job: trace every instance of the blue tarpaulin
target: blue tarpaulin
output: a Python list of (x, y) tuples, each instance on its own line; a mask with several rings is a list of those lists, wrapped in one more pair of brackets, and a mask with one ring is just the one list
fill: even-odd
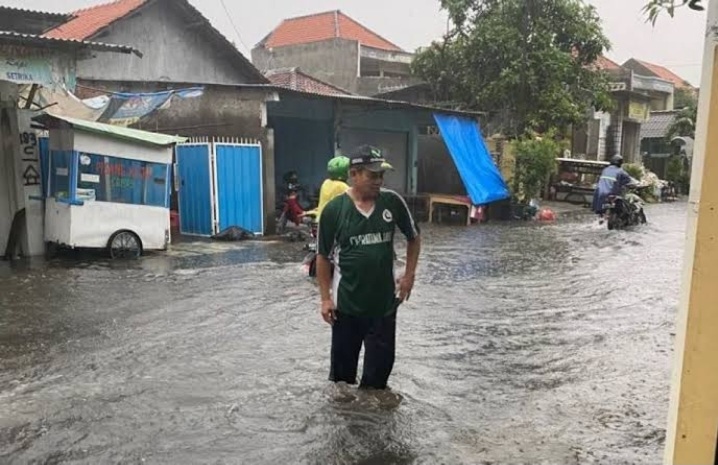
[(510, 192), (496, 165), (493, 161), (476, 122), (470, 119), (451, 115), (434, 113), (434, 118), (438, 125), (444, 141), (453, 159), (473, 205), (481, 205), (505, 199), (510, 197)]

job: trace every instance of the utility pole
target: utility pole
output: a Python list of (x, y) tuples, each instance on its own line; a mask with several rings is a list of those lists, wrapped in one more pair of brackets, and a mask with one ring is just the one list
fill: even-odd
[(676, 337), (669, 417), (664, 463), (672, 465), (705, 464), (717, 464), (718, 420), (718, 181), (718, 119), (718, 40), (718, 0), (714, 0), (709, 3), (700, 94), (689, 206), (681, 300), (676, 326)]

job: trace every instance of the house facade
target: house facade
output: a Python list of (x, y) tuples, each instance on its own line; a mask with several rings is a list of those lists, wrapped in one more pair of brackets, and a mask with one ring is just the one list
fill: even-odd
[(594, 112), (588, 117), (585, 126), (574, 128), (572, 144), (572, 153), (574, 157), (590, 160), (606, 160), (615, 154), (621, 154), (628, 163), (640, 163), (642, 159), (640, 150), (641, 136), (641, 126), (648, 121), (651, 111), (665, 111), (673, 109), (674, 86), (672, 82), (653, 76), (642, 75), (633, 70), (625, 68), (605, 57), (600, 57), (595, 66), (597, 71), (604, 72), (608, 76), (614, 105), (611, 112)]
[(227, 39), (195, 8), (185, 0), (120, 0), (73, 12), (72, 18), (45, 33), (45, 37), (74, 40), (100, 40), (106, 43), (125, 44), (143, 51), (143, 58), (128, 56), (120, 58), (99, 56), (78, 65), (77, 76), (80, 81), (149, 82), (221, 84), (259, 84), (267, 82), (246, 57)]
[(641, 152), (644, 164), (650, 170), (655, 173), (662, 179), (666, 179), (668, 161), (671, 156), (678, 153), (677, 147), (670, 142), (667, 137), (670, 128), (674, 123), (678, 114), (679, 110), (672, 110), (668, 111), (663, 111), (651, 112), (649, 120), (643, 125), (641, 133)]
[[(685, 91), (694, 96), (697, 96), (698, 89), (690, 83), (666, 67), (633, 58), (631, 58), (622, 65), (623, 68), (630, 70), (641, 76), (655, 78), (672, 83), (676, 91)], [(665, 109), (652, 107), (652, 111), (665, 111), (673, 109), (673, 105), (666, 105)]]
[(406, 51), (362, 25), (339, 10), (287, 19), (264, 38), (252, 51), (252, 61), (262, 72), (270, 72), (275, 69), (298, 67), (310, 75), (355, 94), (370, 96), (403, 88), (418, 83), (411, 73), (412, 53)]
[(10, 259), (20, 255), (27, 256), (42, 255), (44, 251), (44, 227), (42, 195), (42, 180), (44, 175), (40, 160), (40, 147), (42, 143), (38, 134), (30, 119), (44, 109), (37, 101), (36, 97), (40, 89), (75, 89), (77, 66), (93, 56), (141, 54), (136, 50), (128, 46), (45, 37), (40, 34), (69, 18), (65, 15), (0, 7), (0, 23), (4, 29), (0, 34), (0, 255)]
[[(118, 0), (72, 12), (70, 19), (46, 32), (44, 37), (65, 40), (102, 40), (109, 43), (126, 43), (145, 52), (142, 57), (109, 58), (98, 55), (78, 65), (76, 95), (64, 99), (69, 107), (75, 96), (81, 99), (113, 97), (118, 105), (128, 101), (139, 106), (155, 104), (169, 92), (191, 90), (201, 95), (204, 86), (260, 86), (270, 83), (235, 46), (225, 37), (195, 8), (187, 0)], [(260, 89), (255, 92), (243, 92), (227, 99), (226, 92), (214, 92), (201, 98), (169, 100), (130, 122), (133, 127), (159, 132), (208, 137), (218, 136), (254, 139), (263, 146), (262, 161), (265, 192), (272, 192), (264, 198), (265, 230), (272, 232), (274, 201), (273, 142), (271, 132), (266, 126), (265, 100), (274, 94), (269, 90)], [(184, 109), (193, 114), (175, 112), (158, 116), (159, 109), (169, 106)], [(111, 101), (103, 111), (113, 110)], [(176, 195), (173, 200), (176, 209)]]

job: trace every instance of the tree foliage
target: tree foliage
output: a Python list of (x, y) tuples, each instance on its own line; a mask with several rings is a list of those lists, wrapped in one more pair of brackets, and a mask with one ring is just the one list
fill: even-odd
[(703, 11), (705, 8), (703, 4), (707, 4), (707, 0), (651, 0), (644, 6), (643, 11), (646, 15), (648, 21), (655, 25), (658, 18), (664, 12), (673, 18), (677, 9), (683, 7), (687, 7), (692, 10), (697, 11)]
[(531, 199), (540, 197), (543, 189), (547, 184), (551, 176), (556, 173), (558, 167), (556, 158), (560, 155), (561, 146), (554, 138), (552, 133), (546, 137), (539, 138), (535, 137), (518, 139), (512, 143), (515, 156), (515, 169), (512, 181), (512, 189), (518, 200), (527, 201)]
[(502, 129), (509, 135), (522, 135), (533, 129), (542, 132), (551, 128), (564, 128), (570, 124), (582, 122), (591, 108), (606, 109), (611, 105), (606, 77), (592, 68), (596, 60), (611, 45), (602, 30), (596, 9), (579, 0), (441, 0), (442, 8), (448, 12), (453, 28), (441, 42), (436, 42), (418, 54), (414, 62), (414, 71), (431, 85), (437, 100), (454, 102), (461, 108), (487, 111), (506, 116)]
[(691, 105), (680, 110), (676, 116), (676, 118), (668, 130), (666, 136), (669, 141), (678, 136), (695, 138), (695, 130), (697, 118), (697, 105)]
[(688, 89), (684, 88), (676, 88), (674, 94), (674, 108), (679, 109), (688, 107), (697, 106), (698, 99), (695, 93)]

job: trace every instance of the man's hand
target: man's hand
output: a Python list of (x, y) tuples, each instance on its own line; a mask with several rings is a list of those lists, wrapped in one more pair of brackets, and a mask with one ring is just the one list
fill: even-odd
[(398, 284), (399, 292), (399, 301), (403, 302), (409, 299), (414, 285), (414, 275), (406, 273), (399, 280)]
[(321, 305), (321, 313), (322, 317), (326, 323), (332, 325), (336, 319), (336, 311), (335, 306), (332, 300), (322, 300)]

